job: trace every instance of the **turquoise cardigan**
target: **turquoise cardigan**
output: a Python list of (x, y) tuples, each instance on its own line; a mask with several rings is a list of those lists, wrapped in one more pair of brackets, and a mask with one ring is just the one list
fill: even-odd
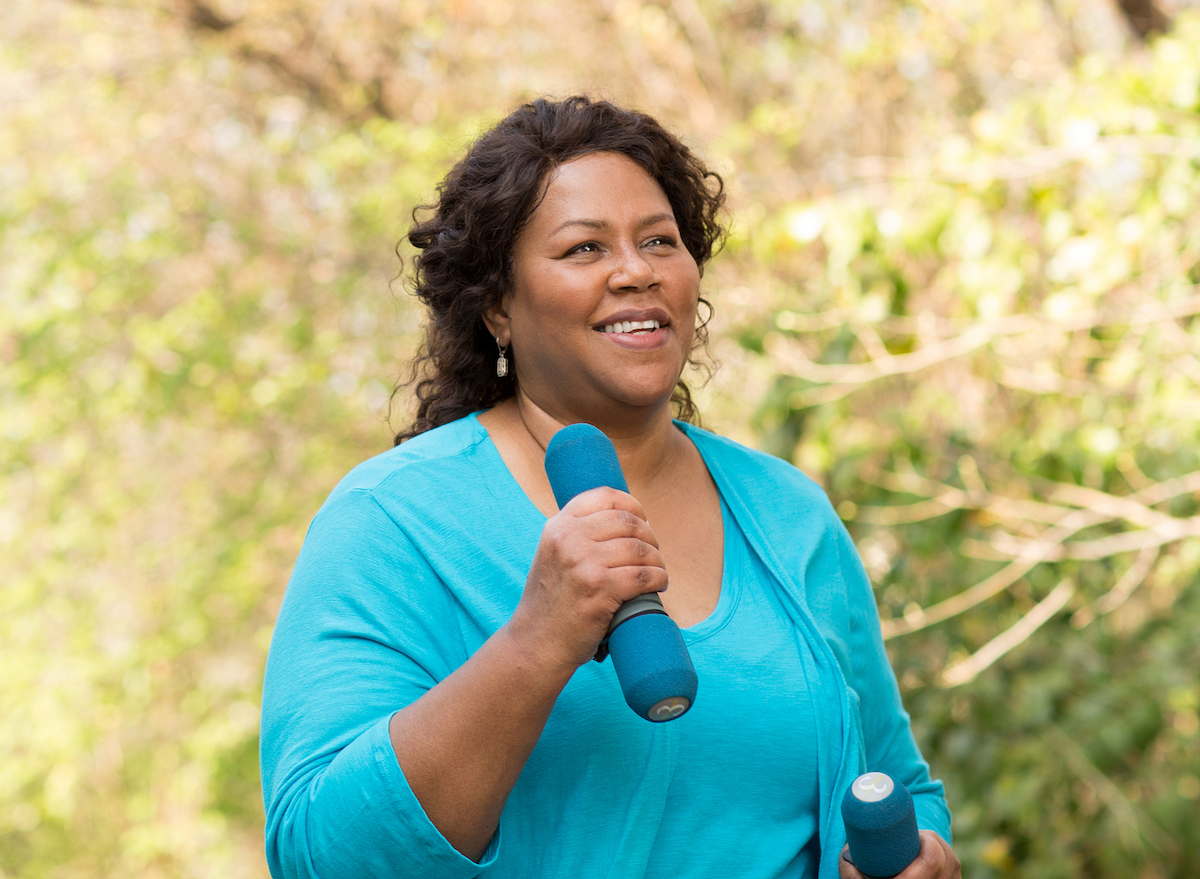
[[(396, 761), (388, 734), (389, 717), (455, 670), (508, 619), (516, 605), (545, 520), (514, 481), (475, 415), (428, 432), (358, 466), (334, 489), (310, 527), (284, 598), (271, 645), (264, 685), (261, 750), (268, 864), (275, 879), (408, 876), (432, 879), (467, 877), (641, 877), (657, 831), (678, 751), (673, 724), (647, 724), (626, 708), (610, 662), (585, 664), (568, 684), (506, 805), (497, 833), (479, 863), (460, 855), (428, 820)], [(839, 694), (816, 714), (817, 742), (797, 743), (798, 753), (817, 753), (821, 879), (834, 879), (845, 836), (838, 806), (849, 783), (866, 768), (887, 772), (907, 785), (915, 800), (919, 825), (950, 839), (950, 818), (941, 783), (932, 779), (914, 741), (882, 642), (873, 594), (852, 542), (821, 489), (789, 464), (680, 422), (698, 449), (746, 539), (774, 578), (795, 631), (811, 692)]]

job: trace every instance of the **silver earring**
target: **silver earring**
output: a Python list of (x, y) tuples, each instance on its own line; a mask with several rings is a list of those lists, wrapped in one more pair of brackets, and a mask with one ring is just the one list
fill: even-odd
[(509, 364), (506, 355), (506, 347), (500, 344), (498, 337), (496, 339), (499, 351), (499, 355), (496, 364), (496, 373), (497, 377), (502, 378), (507, 377)]

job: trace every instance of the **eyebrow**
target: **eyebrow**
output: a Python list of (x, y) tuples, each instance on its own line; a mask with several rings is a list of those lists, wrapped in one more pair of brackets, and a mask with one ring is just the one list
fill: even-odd
[[(574, 226), (580, 226), (603, 231), (611, 227), (608, 221), (580, 218), (568, 220), (553, 230), (550, 234), (555, 235), (567, 228)], [(675, 216), (670, 213), (663, 212), (642, 218), (637, 223), (638, 228), (651, 226), (664, 221), (675, 222)]]

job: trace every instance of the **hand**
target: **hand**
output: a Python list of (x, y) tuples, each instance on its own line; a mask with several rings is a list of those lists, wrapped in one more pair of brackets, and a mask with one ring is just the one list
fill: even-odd
[(511, 634), (547, 661), (573, 670), (591, 659), (606, 634), (613, 615), (623, 603), (643, 593), (663, 591), (667, 586), (667, 575), (656, 537), (647, 521), (641, 504), (629, 494), (612, 488), (599, 488), (580, 494), (546, 522), (520, 602), (508, 625)]
[[(922, 829), (919, 833), (921, 843), (919, 852), (915, 860), (901, 873), (894, 879), (961, 879), (961, 864), (949, 845), (936, 832)], [(864, 875), (847, 860), (849, 846), (845, 846), (839, 861), (839, 879), (865, 879)]]

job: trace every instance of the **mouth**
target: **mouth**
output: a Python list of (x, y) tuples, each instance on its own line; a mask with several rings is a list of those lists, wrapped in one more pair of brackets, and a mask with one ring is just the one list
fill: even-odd
[(612, 334), (640, 334), (651, 333), (660, 328), (660, 321), (651, 319), (640, 321), (620, 321), (602, 326), (594, 327), (597, 332)]

